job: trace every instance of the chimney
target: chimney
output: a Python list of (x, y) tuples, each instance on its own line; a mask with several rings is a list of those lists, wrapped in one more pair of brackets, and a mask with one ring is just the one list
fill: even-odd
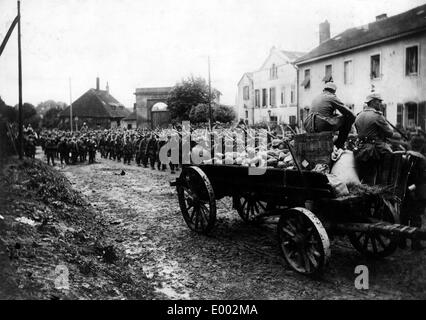
[(319, 24), (319, 40), (320, 44), (324, 42), (329, 39), (330, 39), (330, 25), (328, 21), (326, 19), (325, 21)]
[(107, 81), (106, 88), (107, 93), (109, 93), (109, 85)]
[(380, 21), (385, 19), (387, 18), (387, 14), (385, 13), (383, 14), (379, 14), (381, 15), (376, 16), (376, 21)]
[(100, 89), (100, 80), (98, 76), (96, 79), (96, 90), (99, 91)]

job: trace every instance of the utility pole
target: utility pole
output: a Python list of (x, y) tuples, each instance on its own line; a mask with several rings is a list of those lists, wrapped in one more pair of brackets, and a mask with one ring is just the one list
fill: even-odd
[(73, 132), (72, 117), (72, 101), (71, 84), (71, 76), (69, 79), (69, 84), (70, 100), (70, 125), (71, 133)]
[(212, 109), (211, 102), (212, 98), (211, 85), (210, 68), (210, 58), (208, 55), (208, 73), (209, 91), (209, 128), (211, 132), (212, 126)]
[(22, 67), (21, 44), (21, 25), (20, 4), (20, 0), (17, 1), (18, 19), (18, 79), (19, 95), (19, 99), (18, 122), (19, 129), (18, 138), (18, 149), (19, 159), (22, 160), (23, 158), (23, 130), (22, 125), (23, 127), (22, 118)]

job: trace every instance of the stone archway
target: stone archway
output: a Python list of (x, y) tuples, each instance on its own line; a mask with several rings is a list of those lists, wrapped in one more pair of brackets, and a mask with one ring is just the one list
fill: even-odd
[(153, 128), (153, 124), (152, 113), (152, 107), (157, 103), (167, 103), (167, 99), (172, 87), (159, 87), (155, 88), (137, 88), (135, 93), (136, 99), (135, 107), (136, 115), (137, 126), (144, 128)]

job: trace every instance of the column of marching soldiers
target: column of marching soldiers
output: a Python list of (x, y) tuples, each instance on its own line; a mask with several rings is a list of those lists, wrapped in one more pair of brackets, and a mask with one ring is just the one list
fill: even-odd
[(148, 167), (164, 171), (168, 166), (173, 174), (178, 169), (178, 165), (170, 163), (168, 164), (161, 163), (159, 156), (161, 147), (172, 139), (181, 139), (177, 130), (126, 130), (120, 129), (98, 130), (91, 130), (83, 127), (80, 131), (43, 130), (37, 135), (31, 127), (24, 129), (24, 152), (26, 156), (35, 158), (37, 144), (41, 146), (48, 164), (55, 166), (55, 160), (63, 165), (70, 165), (87, 163), (90, 164), (95, 163), (97, 151), (103, 159), (108, 159), (130, 165), (133, 160), (139, 166)]

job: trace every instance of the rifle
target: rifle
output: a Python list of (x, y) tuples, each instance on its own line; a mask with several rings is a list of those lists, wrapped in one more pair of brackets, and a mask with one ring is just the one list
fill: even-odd
[(407, 141), (409, 141), (408, 137), (400, 130), (397, 128), (385, 118), (386, 122), (396, 131)]

